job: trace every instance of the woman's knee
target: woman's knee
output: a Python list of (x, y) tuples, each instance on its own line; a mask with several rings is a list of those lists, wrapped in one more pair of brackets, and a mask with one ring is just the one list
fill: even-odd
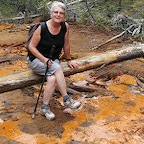
[(47, 83), (50, 83), (55, 84), (56, 83), (56, 79), (54, 75), (50, 76), (48, 76), (47, 79)]
[(55, 73), (59, 74), (63, 74), (63, 71), (61, 67), (57, 69)]

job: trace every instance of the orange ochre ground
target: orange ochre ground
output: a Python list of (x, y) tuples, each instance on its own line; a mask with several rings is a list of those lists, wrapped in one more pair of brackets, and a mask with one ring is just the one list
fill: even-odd
[[(73, 97), (81, 102), (82, 106), (77, 110), (64, 109), (61, 103), (63, 98), (59, 97), (53, 97), (51, 103), (52, 109), (56, 115), (56, 119), (53, 121), (49, 121), (44, 118), (38, 112), (33, 120), (31, 117), (36, 101), (36, 97), (29, 96), (24, 89), (19, 89), (3, 93), (0, 94), (0, 144), (144, 144), (144, 91), (137, 85), (136, 77), (128, 74), (122, 74), (106, 82), (105, 89), (110, 93), (97, 95), (93, 93), (93, 97), (89, 98), (84, 98), (89, 93), (84, 93), (80, 96), (74, 95)], [(1, 40), (0, 57), (9, 54), (13, 54), (26, 56), (26, 50), (21, 51), (21, 53), (18, 53), (19, 47), (15, 50), (5, 46), (6, 44), (10, 45), (10, 41), (6, 42), (7, 36), (8, 38), (10, 33), (11, 43), (22, 42), (26, 40), (27, 34), (26, 28), (25, 24), (22, 28), (22, 31), (18, 30), (11, 33), (9, 31), (13, 24), (8, 25), (0, 25), (0, 29), (3, 36), (0, 36)], [(80, 56), (92, 54), (86, 47), (81, 53), (81, 48), (87, 44), (83, 42), (87, 39), (89, 41), (88, 46), (92, 46), (90, 40), (95, 37), (95, 32), (92, 32), (91, 37), (88, 32), (84, 33), (79, 27), (71, 26), (70, 36), (70, 40), (74, 53), (78, 53)], [(17, 60), (10, 65), (6, 63), (0, 67), (0, 76), (5, 76), (28, 68), (27, 63), (21, 60)], [(92, 70), (72, 75), (66, 78), (76, 83), (85, 81), (90, 78), (90, 74)], [(100, 39), (103, 38), (103, 34), (98, 33), (97, 38), (97, 42), (101, 42)], [(16, 36), (20, 35), (19, 38), (11, 37), (12, 34)], [(144, 67), (140, 67), (141, 70), (144, 70)], [(105, 39), (110, 37), (105, 35)], [(36, 93), (37, 89), (34, 89), (34, 93)], [(144, 62), (139, 61), (140, 65)], [(43, 102), (40, 98), (40, 104)], [(40, 105), (38, 105), (39, 110)]]

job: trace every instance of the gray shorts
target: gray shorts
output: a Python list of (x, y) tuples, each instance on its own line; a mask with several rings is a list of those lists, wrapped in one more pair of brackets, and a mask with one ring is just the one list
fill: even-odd
[[(32, 61), (29, 60), (29, 57), (27, 57), (28, 63), (30, 68), (36, 73), (40, 75), (45, 75), (46, 67), (46, 65), (38, 59), (36, 58)], [(49, 76), (53, 75), (56, 70), (61, 67), (60, 63), (58, 59), (57, 59), (55, 60), (54, 60), (50, 68), (48, 68), (47, 76)]]

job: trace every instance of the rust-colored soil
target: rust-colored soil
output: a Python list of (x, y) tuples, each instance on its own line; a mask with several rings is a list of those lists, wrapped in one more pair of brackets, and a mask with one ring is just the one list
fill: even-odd
[[(59, 93), (56, 92), (50, 103), (51, 109), (56, 115), (56, 119), (53, 121), (49, 121), (43, 116), (38, 113), (42, 101), (41, 97), (40, 99), (35, 119), (31, 118), (35, 106), (40, 84), (32, 86), (3, 93), (0, 94), (0, 144), (144, 144), (144, 62), (143, 58), (138, 59), (134, 59), (117, 63), (110, 64), (100, 68), (87, 71), (66, 77), (68, 87), (71, 82), (80, 85), (87, 85), (96, 88), (96, 91), (92, 92), (81, 92), (81, 95), (75, 94), (72, 95), (73, 98), (81, 101), (82, 105), (78, 110), (65, 109), (61, 104), (62, 100)], [(26, 61), (25, 63), (27, 52), (25, 46), (25, 42), (27, 39), (27, 25), (18, 25), (13, 24), (9, 25), (0, 25), (0, 76), (4, 76), (27, 69), (28, 67)], [(101, 32), (91, 27), (85, 26), (79, 26), (70, 24), (70, 40), (73, 59), (94, 54), (94, 52), (90, 50), (91, 48), (99, 45), (115, 35), (109, 32)], [(117, 39), (95, 51), (97, 53), (106, 51), (112, 49), (120, 48), (125, 45), (133, 43), (132, 41), (126, 37), (122, 37)]]

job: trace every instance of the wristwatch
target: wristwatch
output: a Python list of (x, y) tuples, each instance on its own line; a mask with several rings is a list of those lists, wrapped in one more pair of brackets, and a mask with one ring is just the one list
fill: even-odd
[(70, 61), (72, 59), (70, 58), (68, 59), (66, 59), (66, 61)]

